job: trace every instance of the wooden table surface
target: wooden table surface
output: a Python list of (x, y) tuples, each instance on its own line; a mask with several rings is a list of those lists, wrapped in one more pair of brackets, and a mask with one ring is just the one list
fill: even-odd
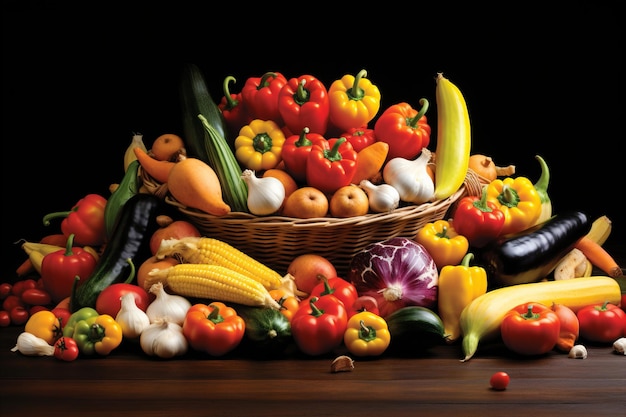
[[(522, 416), (529, 417), (562, 415), (572, 416), (624, 416), (626, 411), (626, 356), (616, 353), (611, 345), (593, 346), (587, 344), (588, 358), (574, 359), (555, 351), (538, 358), (519, 357), (507, 351), (499, 341), (482, 344), (472, 360), (462, 363), (461, 346), (436, 346), (427, 353), (411, 357), (388, 355), (374, 359), (356, 359), (353, 372), (330, 373), (331, 360), (342, 351), (318, 358), (306, 357), (295, 350), (284, 358), (269, 360), (252, 359), (238, 351), (221, 358), (213, 358), (194, 352), (172, 360), (154, 359), (144, 354), (137, 345), (125, 344), (106, 357), (79, 359), (73, 362), (61, 362), (51, 357), (29, 357), (10, 351), (23, 327), (0, 328), (0, 416), (30, 415), (123, 416), (256, 416), (408, 416)], [(505, 371), (512, 377), (509, 387), (503, 391), (495, 391), (489, 388), (489, 378), (495, 371)]]

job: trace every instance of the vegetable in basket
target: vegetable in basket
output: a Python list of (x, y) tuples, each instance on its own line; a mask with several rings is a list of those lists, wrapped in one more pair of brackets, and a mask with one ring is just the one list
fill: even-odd
[(235, 156), (242, 167), (256, 171), (271, 169), (276, 167), (281, 161), (282, 148), (285, 141), (285, 136), (279, 125), (272, 120), (267, 120), (255, 119), (242, 128), (234, 142), (235, 152)]
[(371, 296), (377, 300), (380, 313), (383, 319), (400, 308), (411, 305), (432, 308), (436, 307), (438, 292), (438, 270), (432, 257), (422, 245), (408, 238), (402, 237), (396, 237), (371, 244), (355, 255), (351, 261), (347, 277), (355, 286), (359, 294)]
[(303, 128), (308, 127), (312, 133), (325, 134), (327, 129), (329, 117), (329, 103), (328, 92), (322, 81), (311, 75), (302, 75), (298, 77), (290, 78), (280, 91), (278, 100), (278, 109), (286, 127), (292, 132), (300, 132)]
[(328, 139), (327, 144), (314, 144), (309, 154), (307, 161), (307, 169), (306, 180), (307, 184), (320, 190), (325, 193), (331, 194), (343, 186), (350, 184), (356, 172), (356, 167), (357, 153), (349, 142), (344, 137)]
[(347, 74), (333, 82), (328, 90), (330, 102), (329, 118), (332, 126), (343, 132), (353, 128), (357, 128), (367, 124), (374, 119), (380, 108), (380, 103), (381, 95), (378, 87), (366, 78), (367, 74), (367, 70), (363, 69), (355, 76)]
[(279, 98), (279, 94), (283, 87), (287, 84), (287, 80), (284, 75), (278, 72), (267, 72), (260, 77), (248, 77), (241, 92), (245, 107), (252, 119), (271, 120), (282, 126), (283, 120), (278, 108)]

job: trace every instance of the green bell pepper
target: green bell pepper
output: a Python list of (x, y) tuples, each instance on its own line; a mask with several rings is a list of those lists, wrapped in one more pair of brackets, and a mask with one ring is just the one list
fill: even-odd
[(77, 322), (74, 329), (73, 337), (76, 341), (79, 348), (80, 352), (86, 355), (93, 355), (96, 353), (102, 355), (107, 355), (121, 344), (123, 337), (122, 327), (117, 323), (113, 317), (107, 314), (93, 316)]
[(71, 314), (67, 322), (63, 328), (63, 336), (68, 337), (73, 337), (75, 327), (78, 322), (89, 318), (98, 316), (99, 314), (94, 308), (88, 307), (84, 307)]

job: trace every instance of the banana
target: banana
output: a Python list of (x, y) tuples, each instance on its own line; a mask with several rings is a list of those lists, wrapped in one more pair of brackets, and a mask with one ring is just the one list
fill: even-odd
[(599, 217), (593, 222), (590, 230), (587, 235), (590, 239), (601, 245), (603, 245), (610, 235), (612, 230), (612, 223), (610, 219), (605, 215)]
[(460, 188), (464, 181), (468, 170), (471, 144), (471, 130), (468, 110), (464, 97), (458, 88), (439, 72), (436, 79), (437, 124), (438, 128), (435, 163), (435, 175), (436, 181), (433, 201), (444, 199), (454, 194)]
[(136, 146), (142, 149), (147, 153), (148, 151), (143, 141), (143, 135), (140, 133), (134, 133), (133, 137), (131, 142), (127, 148), (124, 155), (124, 172), (126, 172), (130, 163), (137, 159), (137, 158), (133, 150)]

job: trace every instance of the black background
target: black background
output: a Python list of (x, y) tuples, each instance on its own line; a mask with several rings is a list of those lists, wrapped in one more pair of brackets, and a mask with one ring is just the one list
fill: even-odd
[(25, 256), (14, 242), (22, 238), (35, 241), (47, 234), (59, 232), (59, 222), (44, 228), (42, 218), (47, 212), (67, 210), (88, 192), (108, 196), (108, 186), (123, 176), (123, 154), (135, 132), (142, 132), (147, 148), (162, 132), (182, 133), (178, 89), (180, 70), (185, 62), (195, 63), (202, 69), (214, 100), (221, 98), (223, 77), (231, 74), (238, 80), (232, 90), (239, 91), (248, 76), (259, 76), (269, 70), (279, 71), (289, 78), (309, 72), (327, 83), (364, 68), (382, 93), (382, 108), (403, 100), (415, 106), (423, 96), (432, 103), (427, 115), (433, 130), (431, 148), (436, 146), (435, 74), (441, 72), (461, 89), (466, 99), (472, 123), (472, 152), (491, 155), (498, 165), (516, 164), (518, 174), (537, 180), (540, 170), (534, 156), (540, 153), (552, 168), (550, 191), (555, 213), (571, 209), (586, 211), (591, 217), (607, 214), (615, 224), (609, 245), (623, 241), (626, 231), (624, 211), (624, 34), (614, 2), (597, 2), (557, 9), (527, 2), (492, 8), (447, 3), (377, 6), (353, 3), (350, 7), (313, 5), (301, 6), (260, 3), (252, 9), (227, 5), (195, 8), (145, 6), (141, 13), (107, 3), (107, 10), (92, 3), (90, 11), (67, 7), (65, 2), (11, 1), (3, 3), (3, 206), (1, 237), (6, 271), (12, 272)]

